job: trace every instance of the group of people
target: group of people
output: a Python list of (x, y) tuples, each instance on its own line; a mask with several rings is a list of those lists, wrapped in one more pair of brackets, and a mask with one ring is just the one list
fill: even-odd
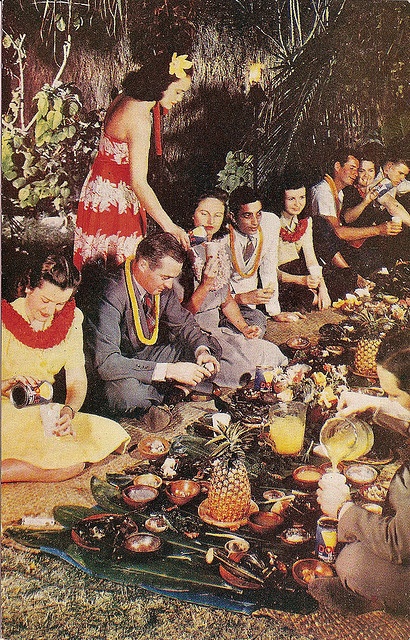
[[(125, 78), (123, 89), (108, 108), (98, 153), (81, 194), (74, 245), (74, 264), (64, 256), (51, 256), (31, 268), (21, 282), (16, 300), (2, 303), (3, 343), (2, 400), (3, 419), (2, 481), (60, 481), (80, 474), (86, 463), (98, 461), (114, 451), (124, 451), (130, 437), (115, 419), (121, 416), (143, 417), (146, 427), (156, 430), (158, 413), (196, 392), (211, 395), (215, 385), (236, 388), (254, 376), (257, 365), (284, 366), (288, 360), (276, 345), (264, 339), (268, 316), (279, 323), (301, 320), (309, 310), (329, 308), (332, 300), (363, 283), (387, 260), (406, 259), (410, 244), (405, 240), (391, 246), (372, 243), (408, 235), (410, 215), (395, 197), (409, 170), (408, 162), (396, 156), (383, 165), (380, 177), (368, 157), (359, 160), (351, 152), (335, 161), (333, 174), (312, 188), (312, 216), (306, 216), (307, 184), (299, 171), (286, 171), (277, 192), (277, 211), (264, 211), (259, 194), (249, 186), (240, 186), (229, 195), (217, 188), (201, 195), (192, 210), (192, 221), (185, 230), (175, 224), (161, 205), (147, 179), (152, 117), (157, 153), (161, 152), (160, 121), (162, 112), (171, 109), (191, 86), (192, 65), (186, 55), (161, 56)], [(389, 515), (358, 514), (358, 507), (346, 508), (339, 525), (347, 535), (354, 529), (361, 544), (378, 553), (364, 533), (363, 517), (372, 519), (375, 540), (385, 538), (384, 562), (405, 567), (396, 580), (408, 580), (410, 541), (404, 527), (410, 504), (408, 464), (393, 485)], [(65, 397), (51, 439), (43, 434), (39, 406), (26, 407), (24, 413), (10, 402), (10, 392), (18, 382), (37, 387), (45, 380), (52, 383), (62, 368), (65, 373)], [(410, 409), (409, 352), (393, 343), (379, 358), (381, 385), (405, 407)], [(92, 301), (85, 309), (83, 345), (82, 312), (73, 302), (83, 271), (96, 260), (106, 265), (103, 282), (95, 291), (84, 292)], [(86, 399), (87, 379), (96, 405), (104, 417), (78, 412)], [(147, 236), (147, 213), (162, 229)], [(389, 550), (398, 527), (401, 535), (400, 552)], [(347, 577), (344, 586), (362, 593)], [(384, 179), (385, 193), (377, 187)], [(398, 358), (399, 368), (390, 363)]]

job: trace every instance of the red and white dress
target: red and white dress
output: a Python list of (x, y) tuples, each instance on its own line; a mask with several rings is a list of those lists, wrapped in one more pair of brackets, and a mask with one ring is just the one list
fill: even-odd
[(135, 193), (130, 186), (130, 169), (127, 143), (109, 136), (103, 131), (97, 155), (82, 190), (78, 209), (74, 243), (74, 264), (80, 269), (88, 261), (101, 257), (106, 260), (109, 255), (119, 264), (129, 256), (134, 255), (139, 239), (145, 235), (147, 223), (145, 209), (141, 206)]

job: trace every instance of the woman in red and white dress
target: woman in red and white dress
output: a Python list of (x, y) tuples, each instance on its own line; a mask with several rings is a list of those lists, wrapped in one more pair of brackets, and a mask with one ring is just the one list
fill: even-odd
[(174, 223), (165, 211), (147, 180), (153, 111), (156, 148), (157, 155), (161, 155), (160, 122), (160, 110), (167, 111), (182, 100), (191, 83), (192, 64), (185, 55), (178, 56), (175, 52), (171, 58), (165, 54), (158, 55), (137, 72), (130, 72), (124, 80), (122, 90), (108, 108), (104, 123), (98, 153), (81, 192), (76, 225), (74, 245), (74, 263), (80, 270), (85, 263), (102, 257), (106, 263), (108, 257), (115, 263), (121, 263), (129, 256), (134, 255), (136, 246), (140, 238), (146, 234), (148, 213), (163, 230), (172, 233), (187, 250), (190, 245), (186, 232)]

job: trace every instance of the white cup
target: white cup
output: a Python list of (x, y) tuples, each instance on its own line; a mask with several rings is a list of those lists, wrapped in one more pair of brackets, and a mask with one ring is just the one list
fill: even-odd
[(224, 426), (228, 426), (231, 420), (231, 418), (230, 414), (220, 412), (222, 413), (216, 413), (212, 415), (212, 426), (215, 431), (219, 431), (219, 424), (222, 424)]
[(217, 256), (218, 252), (218, 242), (208, 241), (205, 244), (206, 257), (207, 259), (208, 260)]
[(400, 225), (400, 229), (402, 226), (402, 220), (400, 216), (392, 216), (391, 221), (392, 219), (392, 222), (398, 225)]
[(50, 437), (54, 435), (53, 431), (55, 430), (57, 421), (60, 416), (60, 408), (59, 404), (55, 403), (46, 404), (40, 405), (40, 413), (42, 421), (45, 436)]

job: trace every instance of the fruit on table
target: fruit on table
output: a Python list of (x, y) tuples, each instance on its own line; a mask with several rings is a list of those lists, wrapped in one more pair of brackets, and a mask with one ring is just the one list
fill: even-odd
[(254, 428), (248, 425), (244, 426), (238, 423), (232, 423), (228, 425), (220, 425), (220, 433), (207, 443), (214, 461), (208, 494), (208, 507), (210, 516), (215, 520), (221, 522), (235, 522), (248, 516), (251, 503), (251, 488), (246, 468), (244, 463), (245, 451), (253, 439)]

